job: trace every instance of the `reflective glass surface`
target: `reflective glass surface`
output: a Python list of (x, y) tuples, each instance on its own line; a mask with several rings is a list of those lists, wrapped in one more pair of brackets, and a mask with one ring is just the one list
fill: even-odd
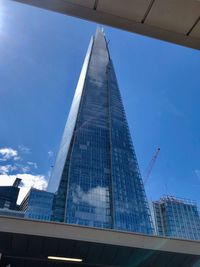
[(155, 218), (155, 224), (158, 235), (176, 237), (186, 239), (196, 240), (200, 240), (200, 219), (197, 207), (195, 203), (178, 199), (173, 197), (165, 197), (160, 200), (153, 203), (153, 207)]
[(108, 75), (110, 118), (110, 129), (111, 135), (110, 139), (111, 155), (111, 172), (112, 186), (113, 204), (114, 228), (118, 229), (151, 234), (152, 230), (151, 220), (147, 201), (136, 157), (128, 127), (122, 102), (116, 79), (112, 61), (110, 61)]
[(20, 206), (20, 210), (23, 211), (24, 211), (25, 215), (24, 217), (36, 220), (43, 220), (47, 221), (51, 220), (52, 213), (53, 195), (54, 197), (53, 193), (48, 192), (31, 188), (28, 194), (21, 204)]
[[(56, 176), (56, 180), (60, 179), (60, 183), (54, 201), (54, 213), (52, 219), (56, 221), (63, 221), (69, 223), (85, 225), (94, 227), (107, 228), (139, 232), (150, 234), (152, 230), (150, 215), (145, 193), (129, 131), (121, 98), (117, 83), (113, 66), (109, 54), (106, 40), (103, 31), (98, 29), (94, 38), (90, 52), (87, 69), (84, 82), (73, 134), (70, 137), (70, 144), (67, 151), (64, 167), (60, 176)], [(69, 138), (67, 135), (62, 138)], [(58, 169), (60, 165), (54, 167)]]

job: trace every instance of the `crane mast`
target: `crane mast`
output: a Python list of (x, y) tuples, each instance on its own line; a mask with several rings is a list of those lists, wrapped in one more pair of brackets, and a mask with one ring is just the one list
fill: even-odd
[(160, 152), (160, 148), (157, 148), (157, 149), (150, 162), (143, 177), (143, 181), (144, 185), (147, 183), (148, 179), (149, 178), (152, 171), (153, 167)]

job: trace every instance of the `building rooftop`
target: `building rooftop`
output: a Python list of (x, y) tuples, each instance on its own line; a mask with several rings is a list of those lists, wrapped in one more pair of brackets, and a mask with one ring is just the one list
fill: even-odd
[(164, 203), (168, 201), (172, 202), (177, 203), (187, 204), (196, 206), (198, 204), (193, 200), (192, 200), (185, 198), (180, 198), (170, 195), (164, 195), (164, 196), (159, 199), (160, 200), (154, 201), (152, 202), (157, 203)]

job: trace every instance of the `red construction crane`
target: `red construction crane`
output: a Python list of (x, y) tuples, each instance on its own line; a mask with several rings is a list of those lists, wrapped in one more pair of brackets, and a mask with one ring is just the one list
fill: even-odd
[(157, 149), (150, 162), (143, 177), (143, 181), (144, 185), (146, 184), (149, 177), (151, 173), (156, 160), (159, 154), (160, 150), (160, 148), (157, 148)]

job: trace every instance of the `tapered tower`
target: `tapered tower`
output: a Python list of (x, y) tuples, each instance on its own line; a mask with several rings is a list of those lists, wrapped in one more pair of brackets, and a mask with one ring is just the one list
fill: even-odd
[(152, 234), (152, 229), (151, 220), (147, 201), (136, 157), (132, 143), (113, 65), (109, 53), (106, 39), (104, 33), (101, 29), (97, 29), (96, 34), (91, 40), (85, 59), (76, 90), (62, 139), (61, 144), (49, 184), (49, 191), (55, 192), (54, 211), (53, 220), (69, 223), (85, 225), (94, 227), (109, 228)]

